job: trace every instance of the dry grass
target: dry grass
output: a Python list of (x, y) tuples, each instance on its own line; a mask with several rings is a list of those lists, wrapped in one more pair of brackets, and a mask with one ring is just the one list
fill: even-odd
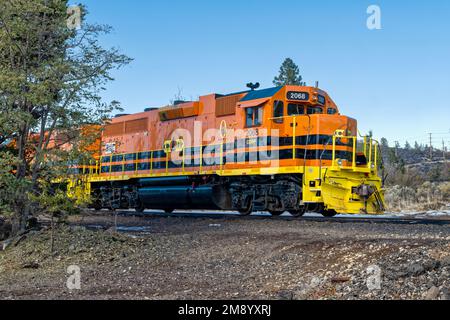
[(419, 211), (442, 210), (447, 210), (450, 203), (450, 182), (425, 182), (417, 187), (411, 186), (404, 186), (396, 185), (387, 188), (386, 195), (386, 200), (390, 211), (400, 212), (403, 211)]

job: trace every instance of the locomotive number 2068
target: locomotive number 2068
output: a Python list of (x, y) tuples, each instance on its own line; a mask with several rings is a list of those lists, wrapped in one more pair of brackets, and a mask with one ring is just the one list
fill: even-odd
[(287, 98), (288, 100), (305, 101), (309, 100), (309, 93), (305, 92), (300, 92), (290, 91), (289, 93), (288, 91)]

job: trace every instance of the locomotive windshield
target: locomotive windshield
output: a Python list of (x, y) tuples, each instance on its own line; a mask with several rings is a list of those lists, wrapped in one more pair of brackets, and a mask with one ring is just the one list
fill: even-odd
[(337, 112), (337, 110), (333, 108), (328, 108), (327, 113), (330, 115), (335, 115)]
[(305, 109), (303, 105), (299, 104), (294, 104), (290, 103), (288, 106), (288, 114), (289, 116), (298, 115), (304, 115), (305, 113)]
[(303, 105), (290, 103), (288, 106), (288, 115), (291, 116), (301, 115), (305, 115), (305, 111), (306, 109), (306, 114), (310, 115), (319, 114), (323, 114), (324, 110), (323, 111), (323, 107), (319, 106), (311, 107), (306, 107)]
[(319, 114), (323, 114), (323, 108), (318, 106), (314, 107), (308, 107), (307, 112), (308, 115)]

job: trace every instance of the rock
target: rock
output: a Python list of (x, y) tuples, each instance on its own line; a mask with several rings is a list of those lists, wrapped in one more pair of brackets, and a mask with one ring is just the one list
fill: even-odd
[(429, 261), (423, 264), (425, 271), (430, 271), (438, 269), (441, 265), (440, 261), (432, 260), (433, 261)]
[(113, 234), (117, 233), (117, 231), (115, 227), (111, 227), (107, 229), (106, 228), (106, 233), (113, 235)]
[(441, 266), (445, 267), (446, 266), (450, 266), (450, 255), (448, 256), (443, 257), (440, 261)]
[(0, 218), (0, 241), (7, 239), (8, 239), (11, 234), (12, 230), (12, 225), (8, 222), (3, 219)]
[(39, 223), (37, 218), (35, 217), (30, 217), (27, 222), (27, 227), (26, 225), (27, 230), (35, 230), (39, 229)]
[(385, 279), (395, 280), (409, 276), (408, 275), (408, 271), (407, 273), (406, 268), (394, 267), (389, 267), (383, 272)]
[(414, 276), (418, 276), (422, 274), (426, 271), (424, 266), (423, 265), (418, 263), (416, 263), (409, 265), (407, 268), (407, 273), (410, 275)]
[(22, 266), (23, 269), (37, 269), (41, 266), (36, 262), (26, 262), (28, 263), (24, 263)]
[(441, 300), (443, 300), (450, 301), (450, 289), (446, 288), (443, 288), (441, 291)]
[(331, 282), (334, 283), (345, 283), (351, 281), (351, 278), (347, 277), (335, 277), (331, 279)]
[(5, 251), (9, 246), (11, 244), (12, 240), (7, 240), (0, 244), (0, 251)]
[(438, 298), (440, 294), (440, 289), (435, 286), (434, 286), (430, 288), (425, 295), (425, 299), (428, 300), (434, 300), (438, 299)]
[(294, 293), (292, 291), (288, 291), (284, 290), (278, 292), (278, 296), (280, 300), (293, 300), (294, 296)]

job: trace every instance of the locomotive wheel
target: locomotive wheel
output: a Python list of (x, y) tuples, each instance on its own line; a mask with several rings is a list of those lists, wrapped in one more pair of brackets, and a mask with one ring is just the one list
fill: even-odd
[(142, 205), (138, 206), (140, 207), (135, 208), (135, 211), (138, 213), (142, 213), (144, 212), (146, 208)]
[(247, 203), (247, 208), (242, 208), (238, 210), (241, 216), (247, 216), (252, 214), (253, 212), (253, 203), (251, 198), (248, 198)]
[(269, 213), (273, 216), (280, 216), (285, 212), (283, 211), (269, 211)]
[(331, 218), (337, 215), (337, 212), (334, 210), (323, 210), (321, 214), (325, 217), (330, 218)]
[(297, 218), (298, 217), (303, 217), (306, 212), (306, 207), (302, 208), (304, 209), (296, 210), (290, 210), (289, 212), (292, 216)]
[(252, 214), (252, 208), (248, 209), (241, 209), (238, 211), (241, 216), (247, 216)]

